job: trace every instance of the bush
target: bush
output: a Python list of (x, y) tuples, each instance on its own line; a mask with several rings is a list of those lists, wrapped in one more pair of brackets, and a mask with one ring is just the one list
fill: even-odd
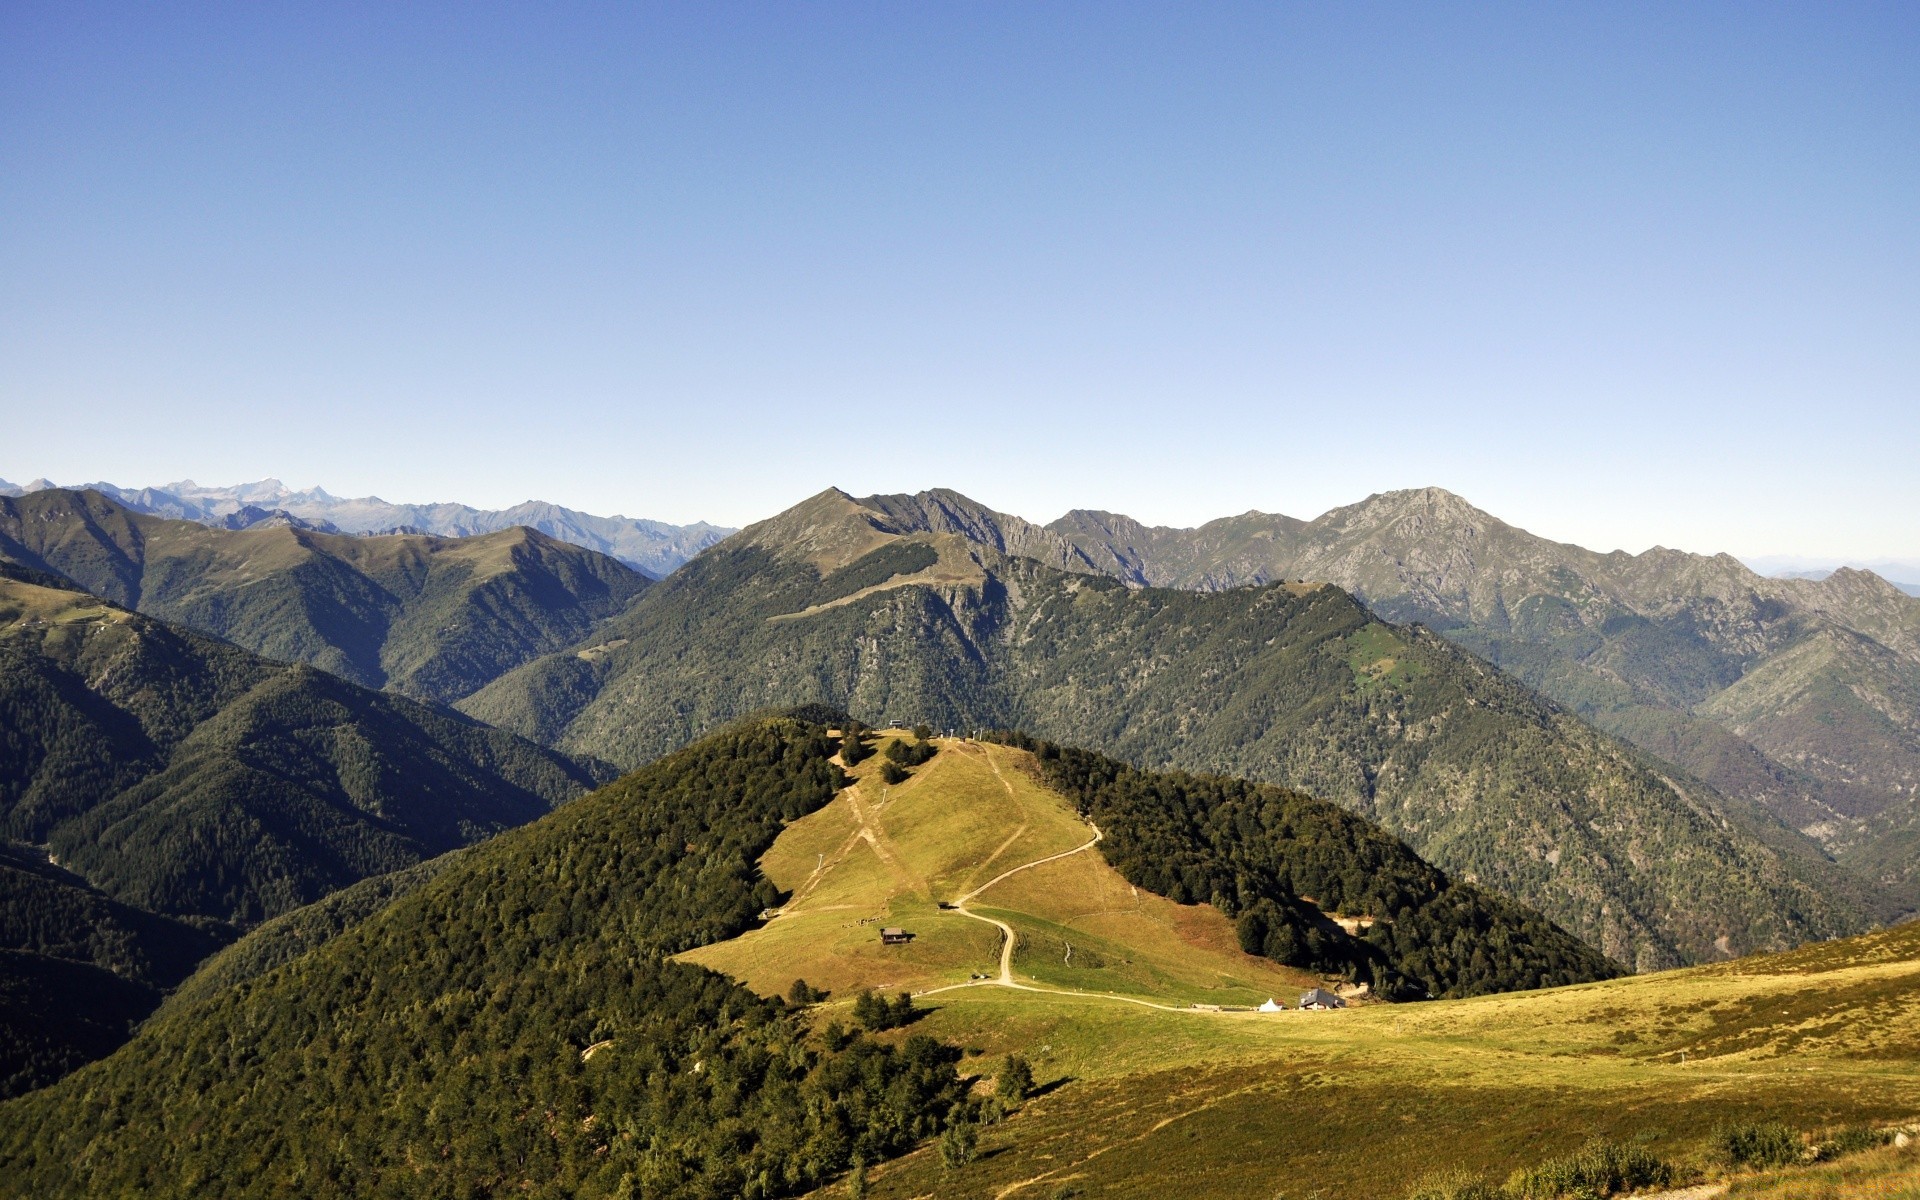
[(889, 761), (908, 767), (917, 766), (931, 760), (938, 752), (938, 747), (924, 739), (916, 743), (911, 743), (903, 739), (895, 739), (888, 743), (884, 752)]
[(1716, 1129), (1712, 1140), (1716, 1157), (1727, 1166), (1764, 1168), (1788, 1165), (1798, 1162), (1804, 1154), (1804, 1143), (1796, 1132), (1779, 1123), (1724, 1125)]
[(1825, 1162), (1852, 1154), (1886, 1145), (1893, 1139), (1890, 1132), (1863, 1126), (1848, 1126), (1815, 1146), (1814, 1157), (1816, 1161)]
[(873, 750), (863, 742), (857, 730), (848, 730), (843, 735), (840, 742), (840, 756), (843, 763), (850, 767), (871, 756)]
[(1430, 1177), (1417, 1186), (1409, 1196), (1409, 1200), (1503, 1200), (1504, 1194), (1499, 1188), (1476, 1177), (1461, 1171)]
[(1531, 1169), (1515, 1173), (1506, 1190), (1526, 1200), (1554, 1200), (1559, 1197), (1604, 1197), (1649, 1187), (1666, 1186), (1675, 1176), (1671, 1166), (1643, 1148), (1596, 1139), (1572, 1154), (1548, 1160)]
[(942, 1136), (939, 1144), (942, 1163), (947, 1169), (957, 1169), (971, 1163), (977, 1156), (978, 1133), (975, 1124), (963, 1122), (949, 1127)]
[(881, 770), (881, 777), (884, 783), (891, 785), (899, 784), (909, 777), (910, 773), (896, 762), (890, 759), (882, 763)]
[(925, 743), (933, 736), (933, 730), (931, 726), (925, 723), (920, 723), (913, 726), (912, 731), (916, 739), (920, 742)]
[(995, 1096), (1004, 1101), (1016, 1104), (1025, 1100), (1033, 1092), (1034, 1082), (1030, 1064), (1023, 1058), (1010, 1053), (1005, 1059), (996, 1079)]
[(817, 1002), (826, 998), (827, 993), (814, 989), (803, 979), (796, 979), (788, 990), (786, 997), (788, 1004), (795, 1007), (803, 1007)]

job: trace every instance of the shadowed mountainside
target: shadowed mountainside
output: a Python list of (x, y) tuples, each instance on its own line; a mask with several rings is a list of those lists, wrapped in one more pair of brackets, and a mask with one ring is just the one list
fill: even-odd
[(1439, 488), (1381, 494), (1307, 522), (1259, 512), (1218, 520), (1194, 529), (1148, 528), (1116, 514), (1078, 510), (1045, 527), (1097, 569), (1136, 585), (1215, 590), (1287, 578), (1332, 582), (1392, 621), (1421, 621), (1597, 723), (1736, 796), (1760, 804), (1819, 841), (1910, 909), (1920, 904), (1920, 861), (1902, 850), (1920, 841), (1920, 600), (1869, 572), (1842, 568), (1819, 579), (1765, 579), (1726, 554), (1708, 557), (1658, 547), (1641, 554), (1603, 554), (1541, 538), (1500, 521)]

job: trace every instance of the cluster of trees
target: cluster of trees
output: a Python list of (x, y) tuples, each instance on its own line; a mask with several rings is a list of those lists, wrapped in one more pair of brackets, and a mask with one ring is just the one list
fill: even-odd
[(854, 1019), (865, 1029), (875, 1032), (907, 1025), (914, 1020), (918, 1011), (913, 1004), (910, 992), (903, 989), (890, 1002), (869, 989), (863, 989), (856, 997), (853, 1012)]
[(953, 1049), (917, 1035), (891, 1045), (854, 1033), (831, 1048), (809, 1034), (800, 1013), (669, 956), (744, 931), (778, 896), (755, 865), (785, 823), (821, 806), (845, 783), (822, 725), (772, 718), (734, 727), (639, 771), (537, 823), (487, 842), (314, 952), (154, 1019), (121, 1053), (0, 1109), (0, 1153), (21, 1192), (50, 1197), (113, 1194), (212, 1197), (285, 1193), (321, 1197), (454, 1195), (768, 1197), (806, 1192), (860, 1162), (876, 1163), (973, 1116)]
[[(932, 727), (921, 723), (913, 728), (914, 741), (909, 741), (903, 737), (888, 739), (882, 752), (884, 759), (880, 771), (883, 781), (889, 785), (897, 784), (908, 778), (911, 768), (927, 763), (936, 755), (938, 748), (932, 741)], [(843, 763), (852, 766), (872, 756), (876, 750), (864, 740), (871, 731), (854, 720), (844, 722), (839, 754)]]
[[(1283, 962), (1370, 983), (1389, 997), (1462, 996), (1607, 978), (1619, 974), (1618, 966), (1530, 909), (1449, 877), (1374, 825), (1334, 805), (1280, 787), (1208, 775), (1143, 771), (1089, 752), (1006, 732), (995, 737), (1034, 752), (1048, 784), (1068, 797), (1106, 833), (1100, 850), (1130, 882), (1181, 903), (1210, 902), (1235, 921), (1243, 949)], [(1375, 919), (1359, 936), (1352, 935), (1328, 917), (1330, 913)]]

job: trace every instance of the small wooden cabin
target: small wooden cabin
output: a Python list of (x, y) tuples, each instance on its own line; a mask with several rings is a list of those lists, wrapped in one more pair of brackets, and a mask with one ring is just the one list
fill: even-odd
[(899, 927), (884, 927), (880, 932), (881, 942), (886, 945), (897, 945), (909, 943), (915, 935)]

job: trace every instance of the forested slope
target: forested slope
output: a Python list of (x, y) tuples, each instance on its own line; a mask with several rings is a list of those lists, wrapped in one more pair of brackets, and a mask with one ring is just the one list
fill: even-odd
[(209, 1198), (287, 1194), (320, 1197), (481, 1195), (763, 1197), (803, 1192), (861, 1159), (877, 1162), (936, 1132), (964, 1100), (953, 1052), (923, 1037), (885, 1045), (861, 1038), (829, 1052), (779, 1005), (668, 955), (740, 932), (774, 898), (754, 864), (786, 822), (828, 802), (841, 781), (822, 727), (778, 718), (738, 726), (656, 763), (533, 824), (468, 851), (435, 877), (312, 953), (199, 1003), (170, 1008), (113, 1057), (0, 1109), (0, 1195), (46, 1197), (128, 1194)]
[(82, 594), (0, 578), (0, 831), (8, 840), (46, 845), (63, 865), (121, 901), (156, 912), (247, 922), (289, 910), (359, 878), (396, 869), (533, 818), (592, 785), (588, 771), (558, 754), (442, 710), (358, 687), (309, 667), (275, 663)]
[[(1242, 949), (1294, 966), (1343, 975), (1392, 1000), (1466, 996), (1614, 978), (1621, 968), (1522, 904), (1448, 878), (1382, 829), (1329, 803), (1284, 788), (1214, 775), (1142, 771), (1092, 752), (1038, 741), (1013, 731), (991, 737), (1032, 751), (1042, 778), (1104, 832), (1100, 852), (1130, 883), (1183, 904), (1207, 902), (1235, 919)], [(1330, 916), (1353, 920), (1351, 929)]]
[(95, 595), (282, 660), (308, 663), (366, 687), (388, 687), (417, 698), (449, 703), (515, 666), (568, 644), (646, 589), (649, 579), (614, 559), (521, 526), (467, 539), (403, 535), (362, 537), (281, 526), (233, 531), (133, 512), (98, 493), (52, 489), (17, 498), (0, 497), (0, 556), (70, 577)]

